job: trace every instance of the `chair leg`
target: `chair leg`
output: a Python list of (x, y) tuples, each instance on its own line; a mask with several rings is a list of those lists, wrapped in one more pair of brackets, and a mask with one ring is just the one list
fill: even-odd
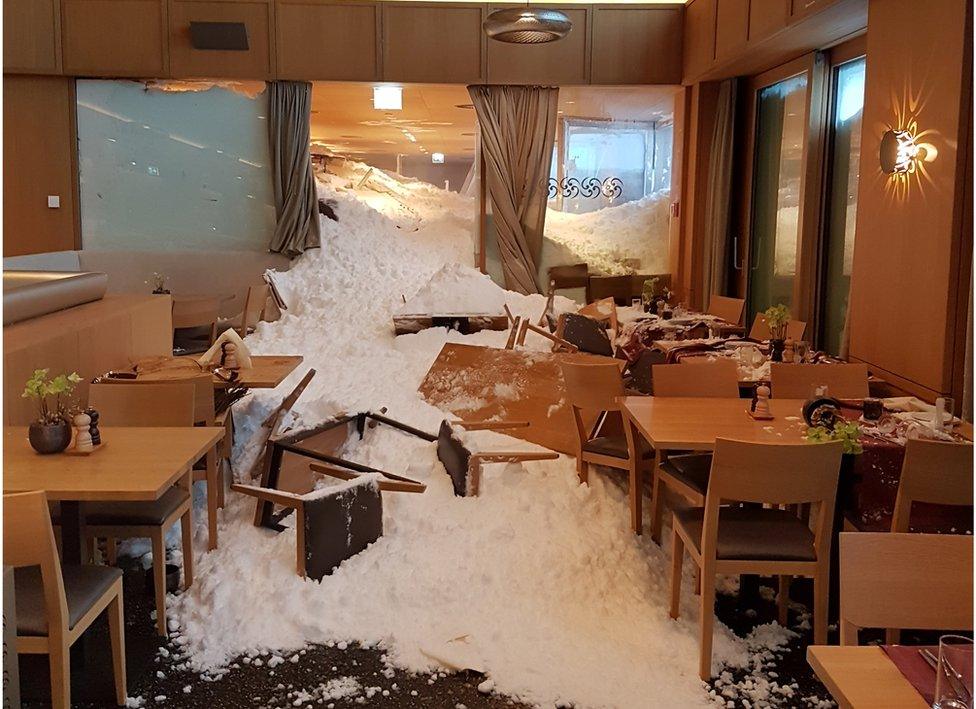
[(84, 563), (95, 564), (96, 537), (85, 534), (84, 536), (85, 548), (85, 559)]
[(633, 532), (638, 535), (642, 534), (642, 520), (643, 478), (642, 469), (638, 461), (631, 461), (629, 471), (630, 483), (629, 481), (630, 493), (631, 519)]
[(701, 568), (696, 566), (694, 573), (694, 578), (695, 584), (694, 595), (699, 596), (701, 595), (702, 583), (701, 581), (702, 577), (701, 572)]
[(581, 484), (588, 484), (589, 470), (589, 464), (582, 459), (582, 456), (577, 456), (577, 466), (578, 478)]
[(222, 457), (218, 457), (217, 462), (217, 506), (219, 509), (223, 509), (225, 505), (225, 459)]
[(111, 645), (113, 660), (113, 667), (117, 702), (119, 706), (125, 706), (127, 697), (126, 674), (124, 630), (124, 622), (123, 603), (120, 586), (118, 593), (107, 609)]
[(52, 709), (71, 709), (70, 665), (70, 647), (66, 646), (60, 638), (49, 638), (50, 643), (49, 654), (52, 705)]
[(814, 607), (814, 644), (819, 645), (824, 645), (827, 641), (828, 609), (828, 593), (829, 593), (827, 572), (814, 576), (814, 583), (813, 599)]
[(183, 582), (184, 590), (188, 589), (192, 584), (193, 580), (193, 560), (192, 537), (192, 522), (190, 510), (181, 517), (180, 525), (181, 525), (182, 548), (183, 564)]
[(670, 617), (673, 619), (678, 619), (680, 612), (680, 597), (682, 581), (682, 570), (684, 550), (684, 544), (682, 539), (676, 531), (672, 532), (672, 548), (671, 552), (672, 556), (671, 575), (671, 594)]
[(218, 544), (217, 515), (219, 495), (218, 491), (219, 481), (217, 466), (216, 450), (212, 447), (206, 456), (207, 478), (206, 482), (207, 486), (208, 538), (208, 550), (215, 550)]
[(106, 560), (108, 565), (113, 566), (117, 566), (117, 540), (111, 536), (106, 539)]
[(900, 644), (901, 640), (900, 641), (901, 634), (900, 629), (895, 629), (889, 628), (885, 630), (885, 645), (896, 645)]
[(779, 575), (778, 579), (779, 583), (779, 587), (777, 599), (778, 609), (778, 623), (783, 627), (787, 627), (788, 621), (789, 591), (792, 577), (789, 575)]
[(702, 681), (708, 681), (711, 676), (711, 667), (713, 632), (715, 591), (715, 575), (714, 571), (702, 569), (701, 617), (700, 622), (700, 653), (699, 674)]
[(157, 617), (157, 634), (163, 637), (167, 637), (167, 627), (165, 607), (166, 587), (165, 568), (166, 562), (165, 555), (164, 532), (161, 526), (151, 534), (153, 560), (154, 582), (155, 602)]
[(653, 472), (652, 495), (652, 527), (651, 536), (653, 541), (660, 545), (663, 524), (664, 504), (664, 492), (665, 488), (656, 465)]

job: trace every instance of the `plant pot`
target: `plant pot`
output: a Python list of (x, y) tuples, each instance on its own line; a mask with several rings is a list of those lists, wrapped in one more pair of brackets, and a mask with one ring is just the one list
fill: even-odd
[[(167, 563), (165, 566), (166, 588), (167, 593), (171, 593), (175, 594), (179, 589), (180, 577), (180, 567), (174, 564)], [(154, 568), (151, 567), (145, 571), (145, 588), (148, 595), (154, 594)]]
[(783, 353), (785, 344), (783, 339), (770, 339), (770, 360), (774, 362), (783, 362)]
[(64, 451), (71, 442), (72, 434), (71, 426), (65, 421), (52, 424), (48, 424), (36, 422), (29, 425), (29, 442), (33, 449), (40, 454), (55, 454)]

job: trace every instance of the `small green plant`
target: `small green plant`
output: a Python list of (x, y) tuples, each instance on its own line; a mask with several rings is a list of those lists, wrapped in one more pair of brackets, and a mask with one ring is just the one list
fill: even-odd
[[(65, 400), (73, 391), (77, 383), (81, 382), (81, 377), (75, 372), (59, 375), (53, 378), (48, 378), (49, 369), (39, 369), (34, 371), (32, 375), (27, 381), (22, 397), (37, 400), (39, 416), (37, 422), (44, 424), (54, 424), (67, 419), (68, 413)], [(53, 407), (49, 401), (50, 397), (54, 397)]]
[(863, 452), (863, 447), (860, 442), (861, 428), (856, 422), (840, 420), (836, 422), (833, 427), (819, 426), (807, 428), (805, 439), (811, 442), (841, 441), (843, 446), (843, 453), (857, 455)]
[(659, 277), (655, 276), (647, 279), (643, 282), (642, 291), (642, 296), (645, 301), (650, 301), (655, 294), (657, 285), (659, 281)]
[(780, 304), (766, 309), (763, 314), (773, 339), (783, 339), (787, 325), (792, 317), (789, 309), (785, 304)]

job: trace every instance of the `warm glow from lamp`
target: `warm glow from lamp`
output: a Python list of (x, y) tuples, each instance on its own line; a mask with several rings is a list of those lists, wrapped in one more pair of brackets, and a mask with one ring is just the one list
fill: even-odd
[(882, 137), (880, 148), (880, 160), (882, 169), (885, 173), (894, 175), (911, 173), (915, 171), (918, 162), (926, 160), (928, 155), (926, 147), (916, 143), (916, 136), (908, 130), (889, 130)]
[(437, 152), (431, 153), (431, 160), (433, 164), (443, 164), (445, 161), (445, 157), (443, 153)]
[(373, 99), (374, 109), (381, 110), (402, 110), (402, 88), (398, 86), (373, 86)]

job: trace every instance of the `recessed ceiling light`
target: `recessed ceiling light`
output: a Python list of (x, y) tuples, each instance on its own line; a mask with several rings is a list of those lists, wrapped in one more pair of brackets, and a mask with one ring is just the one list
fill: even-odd
[(445, 161), (445, 157), (443, 153), (437, 152), (431, 153), (431, 162), (434, 164), (443, 164)]
[(402, 110), (402, 88), (398, 86), (373, 86), (373, 101), (374, 109), (381, 110)]

